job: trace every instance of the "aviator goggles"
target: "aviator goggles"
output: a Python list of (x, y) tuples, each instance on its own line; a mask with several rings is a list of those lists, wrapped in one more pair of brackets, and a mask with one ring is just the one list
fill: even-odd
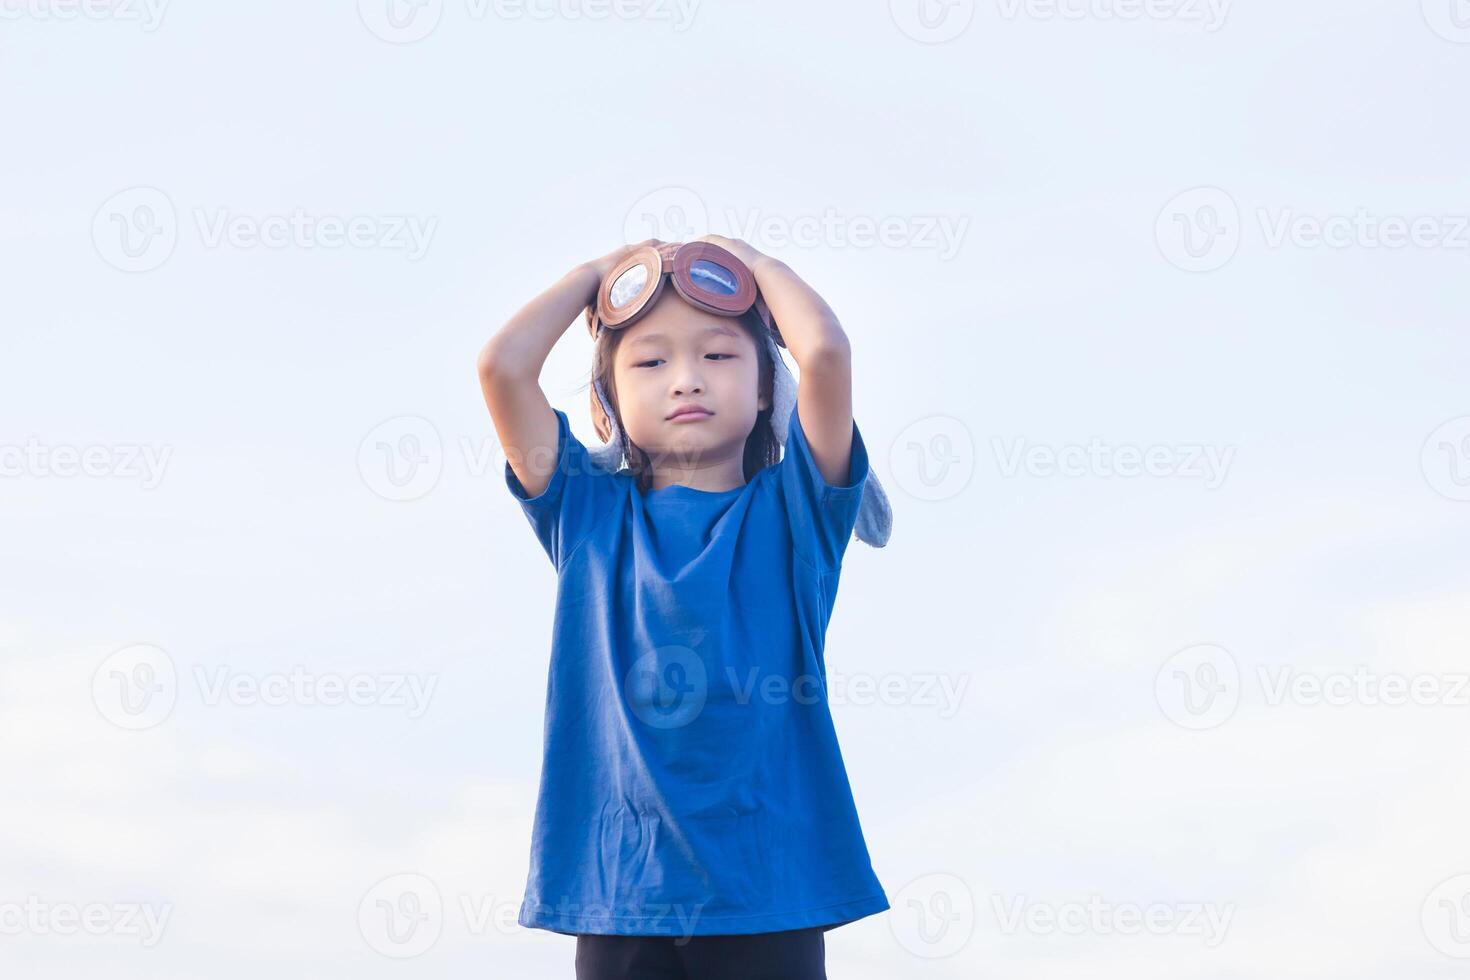
[(727, 250), (707, 241), (640, 246), (631, 251), (602, 279), (595, 302), (586, 311), (589, 333), (595, 340), (602, 328), (621, 329), (636, 323), (655, 303), (670, 280), (680, 297), (694, 307), (720, 316), (739, 317), (754, 308), (778, 345), (786, 347), (767, 306), (759, 294), (754, 275), (746, 265)]

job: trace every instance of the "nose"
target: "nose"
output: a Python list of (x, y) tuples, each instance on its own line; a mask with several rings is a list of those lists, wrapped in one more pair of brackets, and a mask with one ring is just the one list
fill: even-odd
[(678, 382), (672, 391), (675, 396), (703, 393), (702, 378), (693, 364), (686, 363), (681, 369), (678, 375)]

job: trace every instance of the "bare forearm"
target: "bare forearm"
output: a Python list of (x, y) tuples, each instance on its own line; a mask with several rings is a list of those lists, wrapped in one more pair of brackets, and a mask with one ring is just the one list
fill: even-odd
[(761, 293), (779, 327), (782, 339), (799, 366), (805, 369), (821, 361), (849, 355), (849, 343), (836, 315), (820, 294), (803, 280), (787, 264), (769, 256), (760, 255), (753, 264), (752, 270)]
[(594, 299), (600, 280), (599, 272), (588, 263), (574, 268), (515, 313), (490, 339), (481, 350), (478, 363), (481, 374), (494, 373), (511, 373), (536, 378), (555, 344), (573, 322)]
[(801, 422), (813, 459), (825, 482), (834, 486), (849, 483), (852, 436), (852, 361), (850, 344), (834, 313), (818, 293), (784, 264), (758, 252), (750, 265), (788, 349), (799, 366), (801, 375), (797, 398)]

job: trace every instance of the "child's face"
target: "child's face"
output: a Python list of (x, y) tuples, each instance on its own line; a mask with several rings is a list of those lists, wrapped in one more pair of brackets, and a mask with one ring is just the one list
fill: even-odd
[[(649, 454), (655, 469), (705, 468), (733, 464), (738, 479), (745, 443), (760, 411), (768, 407), (767, 399), (759, 397), (759, 365), (754, 339), (733, 319), (693, 308), (668, 287), (650, 311), (625, 331), (615, 353), (613, 369), (620, 417), (628, 437)], [(690, 419), (672, 420), (668, 416), (685, 403), (701, 406), (711, 414)]]

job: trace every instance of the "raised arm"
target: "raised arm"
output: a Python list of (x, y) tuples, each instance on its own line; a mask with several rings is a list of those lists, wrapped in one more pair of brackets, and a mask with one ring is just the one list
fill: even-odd
[(711, 235), (703, 238), (723, 247), (747, 264), (790, 352), (800, 370), (797, 403), (801, 424), (819, 471), (828, 483), (836, 487), (848, 483), (853, 427), (851, 353), (850, 343), (836, 316), (821, 296), (785, 263), (761, 253), (743, 241)]
[(540, 495), (548, 486), (557, 461), (558, 421), (539, 383), (539, 375), (555, 343), (594, 299), (603, 275), (633, 246), (622, 246), (602, 258), (577, 266), (519, 310), (489, 339), (480, 351), (477, 364), (483, 395), (509, 466), (530, 496)]

